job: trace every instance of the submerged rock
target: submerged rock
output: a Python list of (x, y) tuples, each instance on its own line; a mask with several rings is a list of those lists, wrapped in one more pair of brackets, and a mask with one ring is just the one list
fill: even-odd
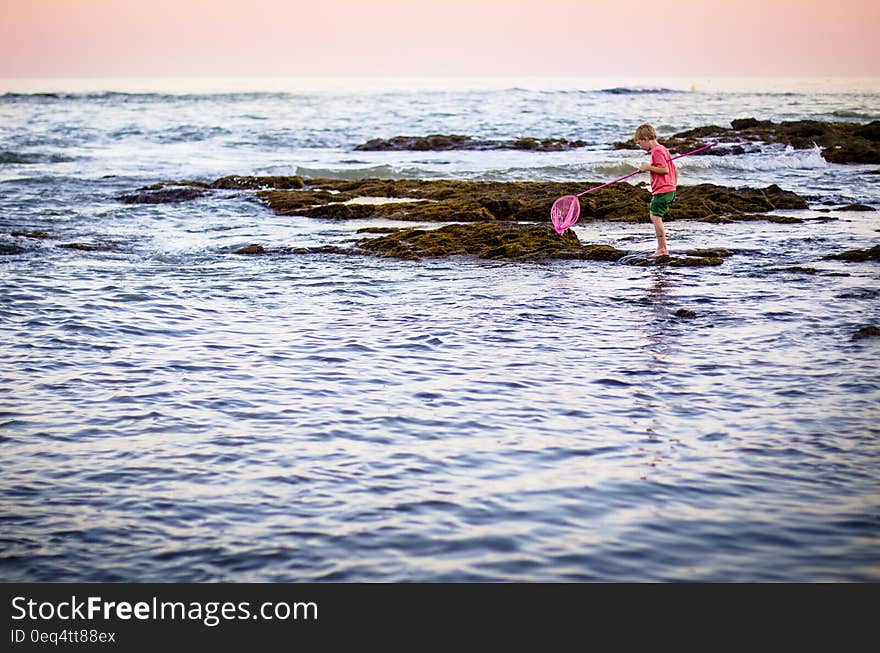
[(10, 235), (14, 237), (20, 237), (32, 239), (37, 239), (41, 240), (54, 238), (48, 233), (43, 231), (34, 230), (29, 232), (13, 231)]
[[(655, 256), (644, 253), (629, 254), (621, 258), (620, 262), (630, 265), (642, 267), (654, 266), (692, 267), (697, 266), (714, 266), (721, 265), (725, 259), (721, 256), (711, 255), (707, 256), (695, 255), (686, 252), (682, 255)], [(711, 250), (720, 252), (725, 250)]]
[(261, 245), (257, 244), (252, 244), (234, 250), (230, 253), (238, 255), (296, 255), (326, 253), (339, 254), (349, 254), (357, 253), (352, 250), (335, 246), (302, 247), (292, 248), (288, 247), (274, 248), (265, 248)]
[(261, 245), (257, 244), (252, 244), (237, 249), (232, 252), (234, 254), (250, 255), (257, 254), (262, 254), (266, 251)]
[(206, 185), (194, 182), (184, 185), (184, 181), (176, 184), (160, 184), (153, 186), (139, 189), (135, 192), (118, 196), (117, 200), (125, 203), (136, 204), (147, 204), (176, 203), (196, 199), (208, 193)]
[(27, 251), (26, 248), (16, 244), (0, 242), (0, 255), (14, 255), (23, 253)]
[(848, 250), (838, 254), (828, 255), (822, 258), (829, 260), (841, 260), (851, 262), (880, 261), (880, 244), (867, 249), (861, 250)]
[(99, 252), (114, 251), (118, 249), (117, 245), (110, 243), (78, 243), (69, 243), (57, 245), (61, 248), (87, 252)]
[(870, 326), (862, 327), (851, 336), (851, 340), (857, 340), (870, 337), (876, 337), (880, 336), (880, 328), (873, 325), (868, 325)]

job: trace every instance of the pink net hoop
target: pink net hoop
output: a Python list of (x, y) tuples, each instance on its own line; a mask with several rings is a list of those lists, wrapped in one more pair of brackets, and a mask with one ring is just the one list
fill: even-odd
[(555, 201), (551, 209), (551, 221), (555, 230), (558, 234), (562, 234), (577, 222), (580, 210), (579, 200), (577, 196), (573, 195), (567, 195), (561, 197)]

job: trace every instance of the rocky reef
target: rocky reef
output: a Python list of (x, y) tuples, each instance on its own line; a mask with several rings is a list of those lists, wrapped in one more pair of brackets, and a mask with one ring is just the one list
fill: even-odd
[[(457, 222), (495, 221), (548, 222), (551, 205), (559, 196), (577, 193), (603, 182), (565, 183), (541, 182), (482, 182), (447, 180), (356, 180), (306, 179), (299, 190), (262, 190), (258, 194), (278, 215), (299, 215), (316, 218), (352, 219), (379, 218), (404, 221)], [(680, 186), (675, 203), (667, 216), (667, 220), (696, 220), (718, 222), (759, 219), (800, 223), (800, 218), (768, 214), (773, 211), (808, 208), (807, 200), (773, 185), (763, 189), (731, 188), (710, 184)], [(601, 220), (636, 222), (648, 220), (647, 208), (651, 195), (646, 188), (618, 183), (581, 198), (581, 220)]]
[[(279, 216), (342, 220), (384, 220), (427, 223), (448, 223), (436, 228), (370, 226), (355, 231), (349, 243), (304, 248), (270, 247), (255, 243), (229, 251), (242, 256), (309, 254), (317, 253), (384, 256), (410, 260), (461, 255), (492, 259), (523, 260), (562, 259), (609, 261), (627, 265), (720, 266), (733, 252), (720, 249), (693, 250), (671, 256), (655, 258), (626, 252), (608, 245), (582, 243), (571, 229), (560, 237), (549, 224), (550, 207), (559, 196), (575, 194), (603, 182), (501, 182), (446, 180), (368, 179), (352, 180), (290, 176), (227, 176), (211, 182), (181, 181), (153, 185), (117, 198), (124, 203), (178, 202), (197, 199), (220, 190), (250, 192)], [(709, 184), (679, 186), (677, 198), (666, 219), (720, 223), (742, 221), (804, 222), (803, 218), (778, 213), (809, 208), (806, 199), (773, 185), (763, 188), (734, 188)], [(645, 185), (615, 184), (580, 198), (580, 223), (595, 220), (625, 222), (648, 222), (647, 207), (651, 195)], [(827, 256), (848, 261), (874, 261), (879, 257), (878, 247)], [(108, 243), (86, 244), (72, 243), (58, 246), (87, 251), (106, 251)], [(48, 234), (36, 232), (11, 234), (16, 237), (30, 239), (47, 238)], [(868, 210), (868, 205), (851, 205), (843, 209)]]
[[(854, 163), (873, 164), (880, 163), (880, 120), (865, 124), (808, 120), (774, 122), (752, 118), (734, 119), (729, 128), (713, 125), (700, 127), (659, 138), (674, 154), (681, 153), (700, 147), (708, 140), (719, 140), (719, 145), (700, 154), (714, 156), (749, 153), (762, 151), (761, 144), (783, 144), (798, 149), (808, 149), (818, 145), (824, 158), (831, 163)], [(616, 149), (637, 149), (635, 142), (631, 139), (613, 144)]]
[[(880, 163), (880, 121), (873, 121), (866, 124), (809, 120), (775, 122), (751, 117), (731, 120), (730, 127), (712, 125), (697, 127), (660, 139), (676, 155), (704, 146), (708, 140), (719, 140), (719, 145), (699, 155), (718, 156), (761, 152), (763, 144), (785, 144), (797, 149), (808, 149), (818, 145), (824, 158), (831, 163)], [(425, 136), (395, 136), (387, 139), (377, 138), (355, 146), (354, 151), (426, 151), (515, 149), (542, 152), (561, 151), (585, 147), (592, 144), (582, 140), (526, 137), (504, 140), (482, 139), (460, 134), (433, 134)], [(630, 139), (612, 143), (614, 149), (638, 149), (634, 141)]]
[(265, 248), (257, 243), (236, 249), (232, 253), (241, 255), (290, 254), (314, 253), (365, 254), (409, 260), (435, 257), (474, 256), (485, 259), (528, 260), (565, 259), (619, 262), (639, 266), (662, 264), (676, 266), (720, 265), (731, 252), (724, 250), (690, 250), (681, 255), (653, 258), (642, 255), (633, 255), (609, 245), (593, 244), (582, 244), (576, 234), (570, 230), (560, 236), (547, 224), (540, 225), (505, 222), (482, 222), (480, 223), (452, 224), (432, 229), (370, 227), (358, 230), (353, 248), (326, 247), (314, 249)]
[(570, 259), (615, 261), (623, 257), (626, 253), (608, 245), (583, 245), (571, 230), (560, 236), (548, 225), (534, 225), (510, 223), (484, 222), (477, 224), (453, 224), (434, 229), (396, 228), (376, 230), (370, 228), (359, 230), (358, 234), (379, 233), (384, 235), (358, 239), (355, 244), (363, 250), (384, 256), (407, 259), (460, 255), (470, 255), (488, 259), (510, 259), (514, 260), (563, 258)]
[(130, 204), (152, 204), (184, 202), (202, 197), (214, 190), (254, 190), (277, 189), (299, 189), (305, 185), (303, 179), (298, 176), (237, 176), (233, 175), (220, 178), (210, 183), (198, 181), (185, 180), (181, 181), (159, 183), (140, 188), (133, 192), (120, 195), (116, 197), (117, 201)]
[[(347, 180), (293, 176), (264, 177), (256, 176), (228, 176), (212, 182), (180, 181), (156, 184), (118, 197), (119, 201), (135, 204), (174, 203), (200, 198), (216, 190), (251, 190), (278, 215), (338, 219), (384, 219), (425, 222), (519, 221), (524, 222), (548, 222), (551, 204), (560, 196), (578, 193), (593, 186), (602, 185), (602, 181), (570, 183), (548, 182), (488, 182), (484, 181), (379, 179)], [(733, 188), (709, 183), (680, 187), (666, 220), (693, 220), (713, 222), (764, 220), (779, 222), (802, 222), (801, 218), (771, 214), (777, 211), (810, 208), (805, 198), (774, 185), (763, 188)], [(580, 198), (580, 221), (596, 219), (613, 221), (646, 222), (650, 194), (644, 183), (639, 185), (617, 183)], [(873, 210), (868, 205), (849, 205), (849, 210)]]
[(470, 136), (453, 134), (449, 135), (436, 134), (425, 136), (398, 136), (387, 139), (372, 139), (353, 148), (357, 151), (436, 151), (459, 150), (486, 150), (507, 149), (537, 151), (561, 151), (584, 147), (590, 144), (585, 141), (579, 140), (571, 141), (560, 138), (544, 138), (522, 137), (511, 140), (496, 140), (476, 139)]

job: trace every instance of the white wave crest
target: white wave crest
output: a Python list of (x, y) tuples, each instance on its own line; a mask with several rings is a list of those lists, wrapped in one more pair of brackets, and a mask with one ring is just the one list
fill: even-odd
[(746, 171), (764, 172), (780, 170), (805, 170), (826, 168), (830, 164), (824, 159), (818, 146), (808, 149), (796, 149), (787, 145), (783, 150), (738, 155), (704, 156), (689, 157), (675, 162), (681, 168), (690, 168), (695, 170), (728, 169)]
[(307, 178), (324, 178), (354, 180), (373, 178), (392, 179), (401, 177), (399, 171), (394, 166), (388, 165), (379, 165), (359, 168), (345, 167), (323, 168), (298, 166), (295, 174)]

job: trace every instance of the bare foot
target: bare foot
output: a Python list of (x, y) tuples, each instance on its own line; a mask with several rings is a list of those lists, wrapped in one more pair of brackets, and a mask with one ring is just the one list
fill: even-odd
[(665, 256), (669, 256), (668, 250), (658, 250), (653, 253), (653, 254), (648, 257), (650, 258), (661, 257)]

